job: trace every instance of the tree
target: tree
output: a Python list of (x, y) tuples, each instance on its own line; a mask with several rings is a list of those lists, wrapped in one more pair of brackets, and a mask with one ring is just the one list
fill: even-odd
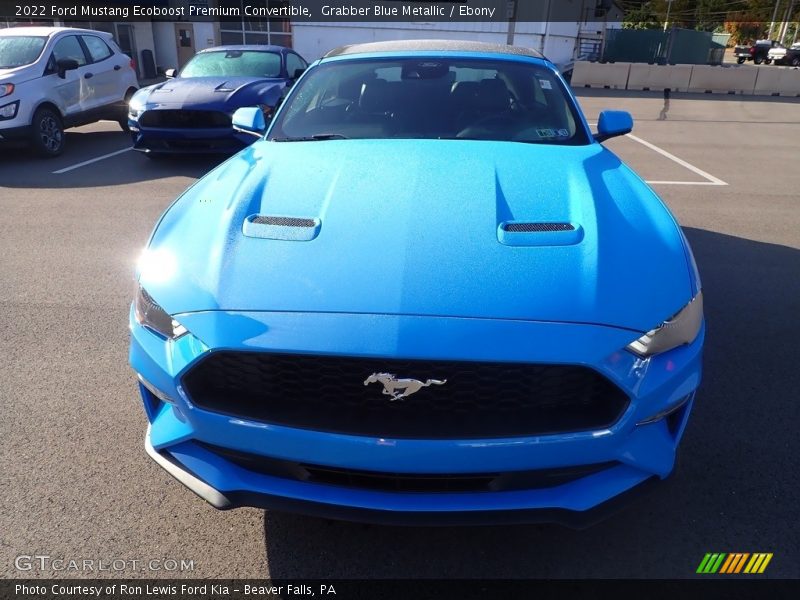
[[(754, 29), (760, 29), (765, 23), (769, 23), (776, 0), (624, 0), (620, 3), (625, 12), (623, 27), (640, 29), (647, 28), (662, 28), (668, 20), (668, 25), (706, 31), (718, 31), (723, 30), (746, 37), (753, 34)], [(780, 0), (784, 7), (791, 0)]]
[(625, 11), (623, 23), (623, 28), (630, 29), (655, 29), (659, 28), (663, 25), (663, 21), (660, 22), (656, 14), (653, 9), (651, 2), (634, 2), (632, 3), (624, 3), (623, 7)]

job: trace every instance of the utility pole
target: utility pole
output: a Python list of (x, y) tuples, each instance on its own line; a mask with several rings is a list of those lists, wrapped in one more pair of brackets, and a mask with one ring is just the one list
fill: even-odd
[(668, 0), (668, 6), (666, 15), (666, 19), (664, 23), (664, 26), (663, 31), (666, 32), (667, 30), (671, 8), (671, 6), (674, 0)]
[(508, 21), (507, 45), (512, 46), (514, 43), (517, 5), (516, 0), (507, 0), (506, 5), (506, 14)]
[(546, 54), (546, 48), (547, 42), (549, 38), (550, 26), (551, 4), (552, 0), (547, 0), (546, 16), (544, 34), (542, 38), (540, 51), (543, 55)]
[(775, 24), (775, 19), (776, 21), (777, 14), (781, 0), (776, 0), (776, 1), (772, 17), (768, 34), (767, 38), (771, 40)]
[(795, 0), (791, 0), (791, 1), (784, 16), (784, 19), (781, 28), (778, 40), (782, 43), (788, 31), (788, 26), (791, 19), (793, 15)]

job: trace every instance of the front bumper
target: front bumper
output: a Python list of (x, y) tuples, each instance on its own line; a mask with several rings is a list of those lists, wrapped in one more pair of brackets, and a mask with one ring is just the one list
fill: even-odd
[(17, 90), (11, 95), (0, 99), (0, 106), (4, 106), (10, 104), (16, 104), (16, 113), (14, 117), (9, 119), (0, 119), (0, 144), (11, 144), (15, 145), (21, 142), (28, 142), (32, 133), (31, 122), (33, 114), (33, 104), (28, 97), (19, 97), (19, 91)]
[(491, 508), (439, 510), (389, 510), (385, 508), (366, 508), (345, 504), (332, 503), (323, 495), (313, 500), (285, 495), (276, 490), (270, 492), (247, 490), (221, 492), (196, 476), (168, 452), (160, 452), (152, 446), (149, 425), (145, 440), (145, 449), (151, 458), (177, 480), (215, 508), (225, 510), (243, 507), (251, 507), (302, 514), (321, 518), (387, 525), (434, 526), (490, 525), (530, 523), (554, 523), (581, 530), (602, 521), (621, 510), (630, 502), (650, 493), (661, 479), (654, 476), (587, 510), (579, 511), (560, 508), (504, 509)]
[(235, 153), (251, 144), (257, 139), (253, 136), (238, 133), (231, 128), (209, 128), (205, 129), (179, 128), (142, 128), (136, 121), (129, 119), (128, 123), (131, 131), (133, 146), (135, 150), (146, 153), (150, 152), (175, 154), (222, 153)]
[[(171, 398), (174, 404), (162, 402), (145, 386), (140, 386), (149, 423), (146, 445), (150, 456), (188, 487), (219, 509), (254, 506), (371, 522), (443, 524), (553, 521), (581, 527), (616, 507), (625, 498), (671, 473), (676, 453), (700, 380), (703, 331), (694, 343), (643, 361), (620, 349), (637, 336), (629, 331), (586, 325), (507, 322), (473, 319), (347, 315), (207, 312), (176, 316), (191, 333), (169, 343), (132, 320), (131, 364), (150, 387)], [(626, 391), (632, 401), (621, 418), (608, 429), (501, 439), (441, 440), (391, 439), (320, 432), (268, 424), (200, 410), (183, 391), (180, 377), (211, 348), (307, 353), (386, 356), (565, 363), (590, 365)], [(208, 449), (209, 445), (287, 461), (379, 473), (428, 474), (512, 472), (613, 462), (608, 468), (555, 486), (492, 492), (398, 492), (306, 481), (249, 470)], [(642, 422), (672, 409), (672, 413), (647, 424)], [(415, 331), (426, 331), (428, 336), (405, 335)], [(463, 344), (463, 340), (481, 341), (476, 345)]]
[(11, 143), (9, 144), (14, 144), (27, 141), (31, 137), (32, 131), (31, 126), (27, 125), (10, 127), (4, 127), (4, 123), (0, 122), (0, 144)]

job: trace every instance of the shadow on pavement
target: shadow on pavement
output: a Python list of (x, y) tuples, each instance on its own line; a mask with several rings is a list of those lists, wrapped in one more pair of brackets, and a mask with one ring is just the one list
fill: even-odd
[(769, 575), (773, 577), (800, 577), (800, 538), (796, 517), (796, 493), (800, 479), (796, 458), (800, 450), (796, 428), (800, 418), (800, 371), (795, 364), (800, 333), (800, 250), (687, 227), (703, 280), (708, 328), (704, 380), (683, 443), (680, 469), (650, 495), (589, 530), (577, 531), (546, 525), (461, 528), (398, 528), (335, 522), (265, 511), (265, 548), (270, 577), (281, 579), (308, 578), (388, 578), (616, 577), (691, 578), (705, 551), (775, 552)]
[[(167, 156), (154, 161), (134, 150), (119, 152), (130, 147), (130, 135), (121, 131), (83, 131), (79, 129), (66, 131), (66, 146), (62, 155), (54, 158), (40, 158), (29, 148), (24, 146), (0, 148), (0, 185), (9, 188), (78, 188), (123, 185), (173, 177), (182, 177), (200, 178), (230, 156), (194, 154)], [(112, 153), (120, 153), (96, 162), (62, 173), (54, 172)]]

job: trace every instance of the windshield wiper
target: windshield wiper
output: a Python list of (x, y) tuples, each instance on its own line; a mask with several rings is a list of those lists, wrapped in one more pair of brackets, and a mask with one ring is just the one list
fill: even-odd
[(351, 139), (344, 135), (336, 133), (323, 133), (321, 134), (315, 134), (311, 136), (301, 137), (294, 137), (274, 138), (273, 141), (280, 142), (289, 142), (312, 141), (322, 141), (340, 139)]

